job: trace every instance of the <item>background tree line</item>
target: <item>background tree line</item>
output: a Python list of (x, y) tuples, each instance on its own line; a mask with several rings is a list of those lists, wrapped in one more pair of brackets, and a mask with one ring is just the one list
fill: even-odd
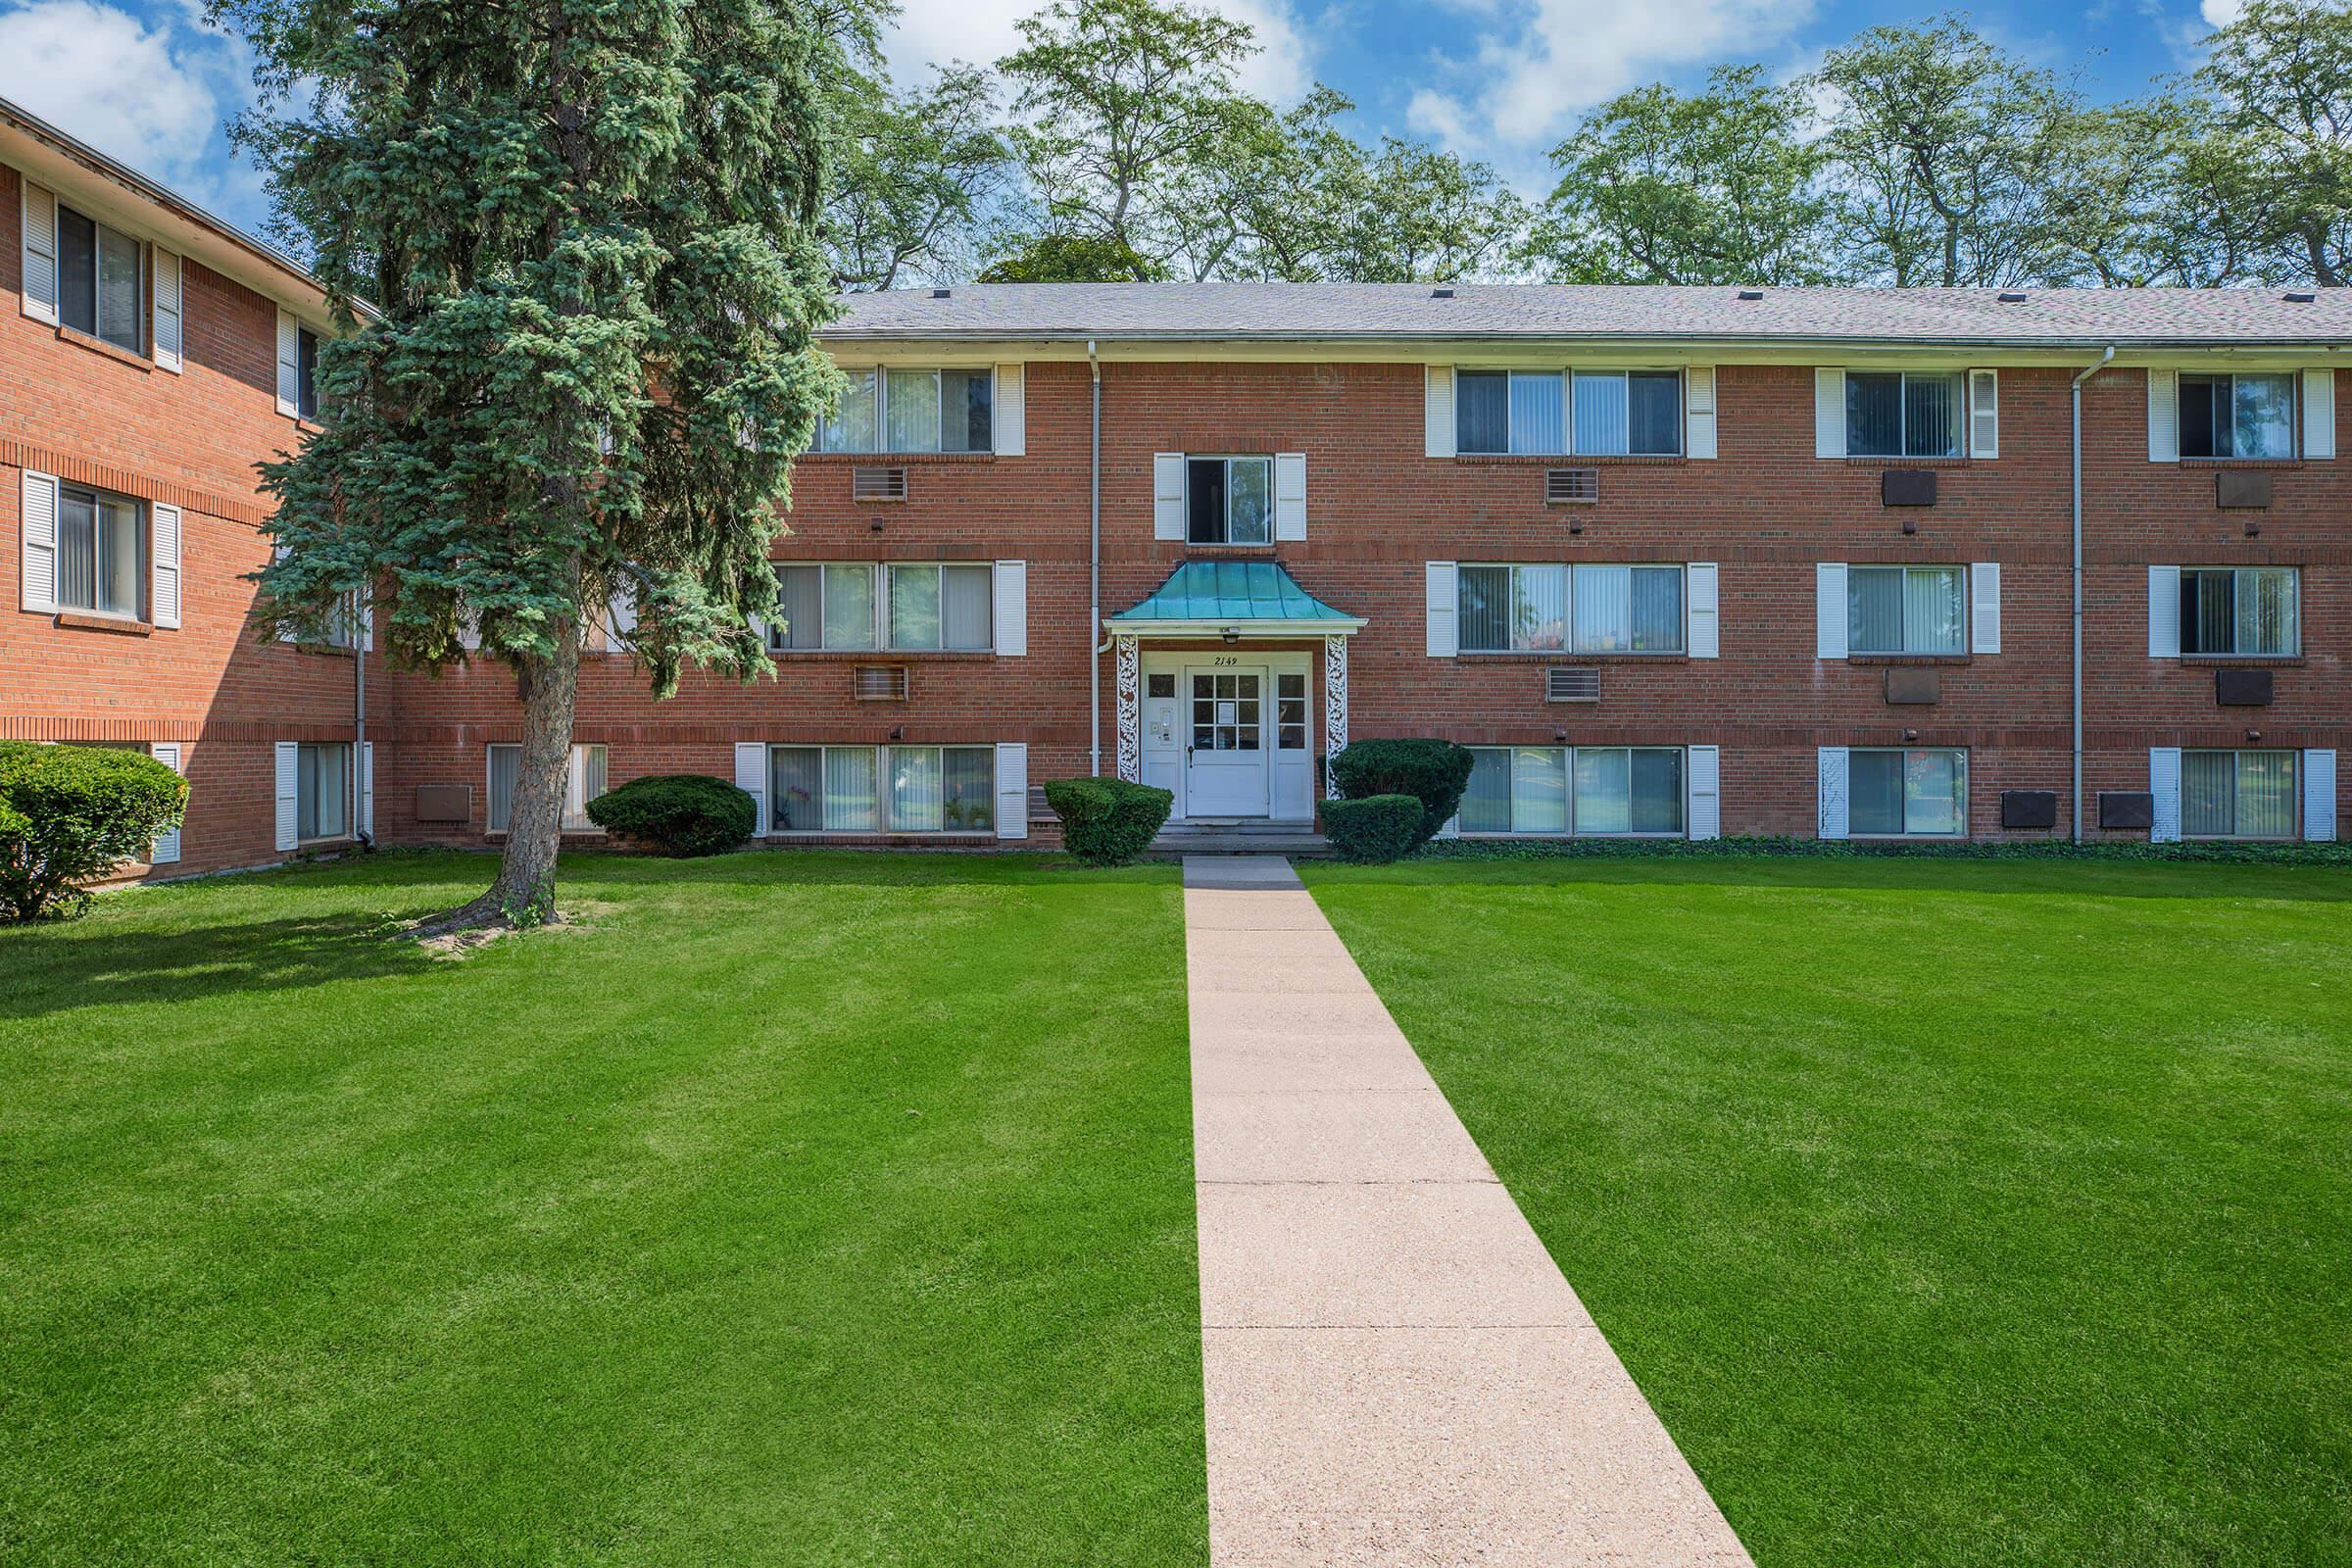
[(833, 176), (822, 226), (838, 286), (865, 290), (925, 281), (1192, 278), (1395, 281), (1465, 278), (1691, 284), (1862, 283), (1953, 286), (2344, 283), (2352, 258), (2352, 4), (2259, 0), (2207, 40), (2205, 64), (2124, 103), (2092, 104), (2075, 80), (2031, 65), (1978, 34), (1961, 15), (1862, 32), (1798, 80), (1777, 80), (1759, 65), (1720, 66), (1695, 92), (1646, 85), (1595, 107), (1549, 154), (1557, 184), (1540, 208), (1516, 194), (1489, 165), (1394, 136), (1368, 146), (1342, 125), (1351, 101), (1321, 84), (1287, 111), (1240, 88), (1236, 73), (1256, 49), (1249, 25), (1175, 0), (1054, 0), (1021, 24), (1023, 46), (989, 68), (953, 64), (921, 87), (895, 87), (880, 62), (885, 0), (845, 0), (826, 20), (842, 60), (829, 94)]

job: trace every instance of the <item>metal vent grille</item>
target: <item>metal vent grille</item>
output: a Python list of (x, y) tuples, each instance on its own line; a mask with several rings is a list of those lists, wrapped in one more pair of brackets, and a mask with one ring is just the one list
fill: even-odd
[(907, 469), (903, 466), (858, 466), (853, 469), (853, 501), (905, 501), (907, 495)]
[(860, 702), (905, 701), (908, 695), (908, 669), (905, 666), (882, 666), (860, 665), (854, 669), (853, 696)]
[(1595, 503), (1598, 498), (1598, 470), (1594, 468), (1555, 468), (1546, 470), (1544, 496), (1546, 505)]
[(1592, 666), (1557, 666), (1546, 669), (1546, 701), (1553, 703), (1596, 703), (1600, 696), (1600, 669)]

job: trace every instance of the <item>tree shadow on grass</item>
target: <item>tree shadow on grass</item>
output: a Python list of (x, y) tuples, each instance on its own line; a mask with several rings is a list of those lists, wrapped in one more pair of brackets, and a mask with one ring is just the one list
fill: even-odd
[(390, 935), (381, 914), (339, 911), (333, 914), (163, 930), (112, 924), (95, 929), (71, 926), (37, 927), (14, 934), (0, 955), (0, 1019), (34, 1018), (86, 1007), (197, 1002), (238, 993), (289, 990), (343, 981), (423, 973), (440, 961), (417, 947)]

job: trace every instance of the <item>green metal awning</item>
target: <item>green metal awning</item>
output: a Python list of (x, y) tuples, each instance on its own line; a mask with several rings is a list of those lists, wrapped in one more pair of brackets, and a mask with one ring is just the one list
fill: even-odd
[(1250, 636), (1352, 634), (1367, 622), (1321, 602), (1301, 587), (1279, 563), (1268, 561), (1197, 561), (1181, 564), (1163, 584), (1131, 609), (1105, 618), (1105, 627), (1115, 632), (1168, 636), (1220, 636), (1230, 631)]

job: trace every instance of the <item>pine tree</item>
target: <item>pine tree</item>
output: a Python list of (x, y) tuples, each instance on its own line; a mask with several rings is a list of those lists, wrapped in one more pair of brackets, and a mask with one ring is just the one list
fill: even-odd
[(323, 425), (294, 456), (263, 466), (280, 556), (261, 576), (268, 629), (315, 622), (344, 595), (372, 593), (392, 659), (431, 670), (463, 658), (501, 660), (516, 673), (526, 731), (504, 858), (492, 889), (432, 927), (524, 923), (554, 917), (556, 857), (583, 636), (615, 600), (634, 608), (633, 656), (662, 698), (689, 662), (749, 678), (773, 671), (750, 619), (775, 604), (767, 545), (780, 530), (792, 458), (807, 447), (837, 379), (811, 338), (830, 306), (826, 267), (816, 239), (825, 130), (816, 80), (832, 46), (800, 5), (726, 0), (216, 0), (211, 14), (252, 43), (266, 95), (237, 131), (270, 175), (281, 235), (313, 258), (339, 328), (318, 356)]

